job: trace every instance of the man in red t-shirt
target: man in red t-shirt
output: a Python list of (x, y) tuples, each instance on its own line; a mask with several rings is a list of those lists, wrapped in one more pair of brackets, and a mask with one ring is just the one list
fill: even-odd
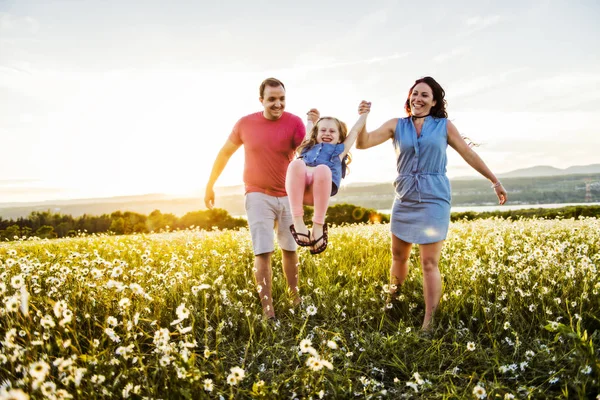
[(243, 175), (246, 195), (245, 206), (252, 238), (253, 250), (255, 255), (254, 270), (260, 298), (264, 313), (267, 318), (275, 318), (272, 297), (272, 278), (271, 259), (274, 249), (274, 228), (277, 232), (279, 245), (282, 250), (283, 270), (295, 305), (301, 302), (298, 290), (298, 259), (296, 251), (297, 246), (288, 228), (293, 223), (285, 187), (285, 177), (288, 165), (293, 159), (295, 150), (304, 139), (306, 130), (302, 120), (295, 115), (285, 112), (285, 88), (282, 82), (274, 78), (267, 78), (260, 86), (260, 100), (264, 111), (242, 117), (235, 125), (228, 139), (220, 151), (215, 161), (206, 188), (205, 203), (208, 208), (214, 207), (214, 185), (232, 155), (240, 146), (244, 145), (245, 162)]

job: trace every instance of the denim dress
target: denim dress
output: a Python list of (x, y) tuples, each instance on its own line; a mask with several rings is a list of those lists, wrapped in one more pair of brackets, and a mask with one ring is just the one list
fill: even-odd
[(344, 144), (319, 143), (309, 148), (304, 148), (299, 158), (304, 160), (305, 164), (308, 166), (315, 167), (324, 164), (328, 166), (332, 173), (332, 185), (331, 196), (334, 196), (338, 191), (342, 178), (345, 177), (346, 171), (346, 160), (347, 156), (345, 156), (343, 162), (339, 156), (344, 150)]
[(396, 194), (392, 209), (391, 222), (391, 233), (405, 242), (419, 244), (426, 244), (438, 242), (446, 238), (450, 221), (451, 193), (450, 182), (446, 175), (447, 157), (447, 119), (429, 117), (425, 118), (419, 138), (411, 117), (398, 119), (393, 141), (397, 157), (397, 169), (398, 175), (394, 183)]

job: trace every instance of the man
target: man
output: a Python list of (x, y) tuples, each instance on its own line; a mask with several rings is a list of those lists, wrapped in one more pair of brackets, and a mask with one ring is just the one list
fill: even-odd
[(295, 150), (305, 138), (305, 128), (301, 119), (295, 115), (285, 112), (285, 88), (282, 82), (274, 78), (268, 78), (261, 83), (259, 100), (264, 110), (241, 118), (234, 127), (228, 139), (220, 151), (214, 163), (206, 189), (205, 203), (208, 208), (214, 207), (214, 185), (230, 158), (240, 146), (244, 144), (245, 160), (243, 176), (246, 196), (245, 206), (252, 239), (254, 255), (254, 273), (264, 314), (267, 319), (275, 318), (272, 297), (272, 278), (271, 259), (274, 249), (274, 229), (277, 230), (278, 243), (282, 250), (283, 270), (295, 305), (301, 302), (298, 292), (298, 259), (296, 251), (297, 246), (289, 229), (292, 219), (285, 187), (285, 175), (289, 164), (293, 158)]

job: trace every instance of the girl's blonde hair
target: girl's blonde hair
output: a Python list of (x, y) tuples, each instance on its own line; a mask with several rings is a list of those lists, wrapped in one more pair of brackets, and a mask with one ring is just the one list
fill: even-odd
[[(298, 155), (302, 154), (302, 151), (310, 148), (317, 144), (317, 139), (319, 127), (319, 122), (323, 120), (331, 120), (335, 122), (338, 128), (339, 135), (339, 139), (340, 143), (344, 142), (346, 138), (348, 133), (348, 129), (345, 123), (334, 117), (325, 116), (327, 117), (322, 117), (315, 123), (310, 132), (310, 136), (301, 143), (297, 150)], [(345, 162), (346, 166), (351, 163), (351, 154), (348, 152)], [(350, 170), (346, 167), (346, 174)]]

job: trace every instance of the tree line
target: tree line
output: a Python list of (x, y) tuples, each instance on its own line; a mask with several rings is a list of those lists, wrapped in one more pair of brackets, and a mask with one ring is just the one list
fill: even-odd
[[(48, 238), (74, 237), (83, 234), (109, 233), (120, 235), (124, 234), (143, 233), (180, 230), (195, 228), (204, 230), (223, 229), (238, 229), (247, 226), (247, 221), (243, 218), (232, 217), (225, 209), (214, 209), (189, 212), (181, 217), (168, 213), (163, 213), (159, 210), (155, 210), (148, 215), (127, 211), (117, 211), (110, 214), (104, 214), (99, 216), (85, 215), (79, 217), (46, 211), (40, 212), (34, 211), (27, 217), (20, 217), (15, 220), (0, 218), (0, 240), (6, 241), (31, 237)], [(389, 217), (373, 210), (346, 204), (340, 204), (329, 207), (327, 220), (329, 224), (364, 223), (389, 222)], [(305, 218), (308, 224), (313, 214), (312, 207), (305, 207)]]
[(532, 208), (517, 210), (498, 211), (476, 212), (469, 211), (465, 212), (456, 212), (451, 214), (451, 221), (493, 218), (495, 217), (505, 219), (529, 219), (533, 218), (548, 219), (568, 219), (572, 218), (577, 219), (580, 217), (589, 217), (600, 218), (600, 206), (568, 206), (559, 208)]
[[(98, 216), (84, 215), (78, 218), (48, 211), (40, 212), (33, 212), (27, 217), (14, 220), (0, 218), (0, 239), (4, 241), (23, 239), (30, 237), (51, 238), (74, 237), (83, 234), (107, 233), (120, 235), (124, 234), (143, 233), (180, 230), (195, 228), (206, 230), (238, 229), (247, 226), (247, 221), (243, 218), (232, 217), (225, 209), (215, 209), (190, 212), (181, 217), (169, 213), (163, 214), (157, 209), (148, 215), (127, 211), (119, 211)], [(504, 211), (451, 213), (451, 221), (498, 217), (505, 219), (536, 218), (554, 219), (559, 218), (600, 217), (600, 206), (567, 206), (569, 207), (546, 209), (542, 208)], [(345, 203), (330, 206), (327, 213), (327, 222), (331, 225), (341, 225), (357, 223), (388, 223), (390, 219), (389, 215), (380, 213), (375, 210)], [(304, 220), (309, 225), (313, 215), (312, 207), (304, 206)]]
[(42, 238), (52, 238), (73, 237), (83, 233), (87, 234), (106, 233), (119, 234), (145, 233), (186, 229), (196, 227), (207, 230), (218, 229), (237, 229), (248, 225), (245, 219), (232, 217), (226, 210), (220, 209), (207, 210), (190, 212), (181, 217), (169, 213), (163, 214), (158, 209), (148, 215), (127, 211), (119, 211), (98, 216), (84, 215), (80, 217), (74, 217), (48, 211), (40, 212), (32, 212), (28, 217), (6, 220), (0, 217), (0, 240), (10, 240), (34, 236)]

